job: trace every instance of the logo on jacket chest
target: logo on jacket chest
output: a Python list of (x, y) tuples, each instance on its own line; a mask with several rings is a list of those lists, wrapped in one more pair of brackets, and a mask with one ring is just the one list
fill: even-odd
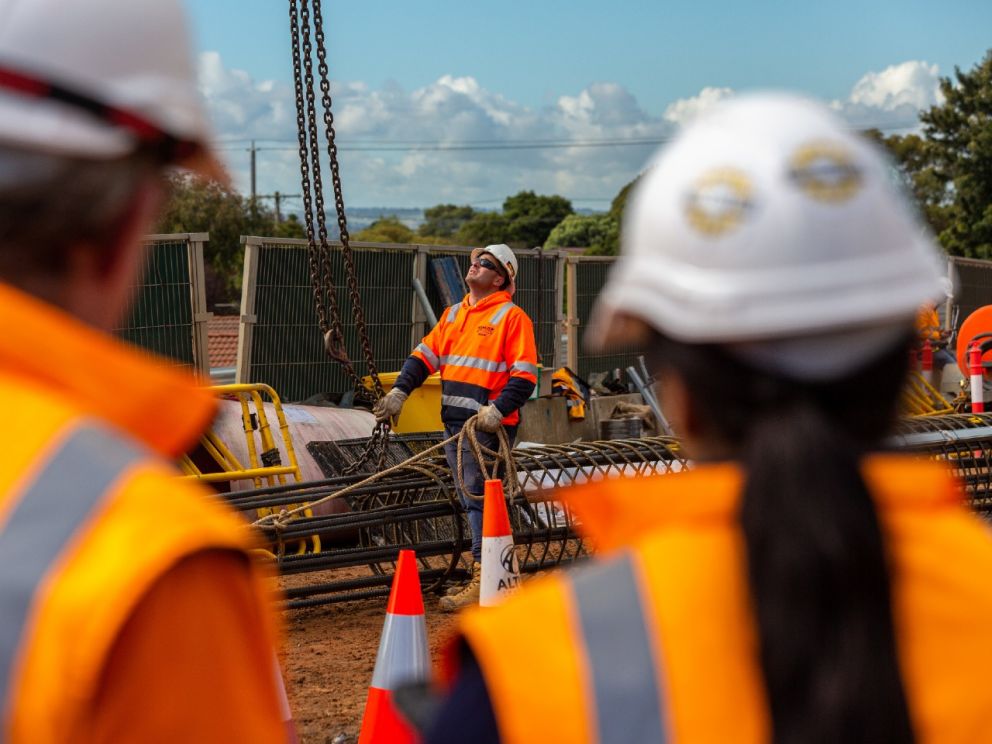
[(492, 335), (495, 331), (495, 327), (487, 324), (482, 324), (477, 327), (477, 335), (485, 337)]

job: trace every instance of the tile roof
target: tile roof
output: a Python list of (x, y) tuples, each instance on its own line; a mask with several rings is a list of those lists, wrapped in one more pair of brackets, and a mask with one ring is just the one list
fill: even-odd
[(240, 316), (214, 316), (209, 320), (208, 329), (208, 348), (210, 367), (214, 368), (235, 367), (237, 360), (238, 335), (240, 320)]

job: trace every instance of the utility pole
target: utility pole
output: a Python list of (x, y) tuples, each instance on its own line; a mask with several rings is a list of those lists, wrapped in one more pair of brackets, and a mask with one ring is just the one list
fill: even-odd
[(251, 207), (254, 211), (256, 207), (256, 150), (255, 141), (252, 139), (250, 150), (250, 191)]
[(282, 221), (281, 208), (281, 200), (289, 198), (302, 198), (302, 194), (285, 194), (277, 191), (272, 194), (259, 194), (254, 198), (261, 199), (273, 199), (275, 207), (275, 220), (276, 224), (280, 224)]

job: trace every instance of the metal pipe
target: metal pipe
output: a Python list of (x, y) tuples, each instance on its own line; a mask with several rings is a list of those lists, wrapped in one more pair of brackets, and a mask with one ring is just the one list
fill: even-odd
[(659, 404), (645, 384), (636, 370), (633, 366), (629, 366), (626, 371), (644, 400), (649, 405), (666, 435), (672, 436), (673, 432), (670, 425), (662, 412)]
[(415, 293), (432, 327), (438, 323), (437, 318), (433, 311), (423, 286), (419, 278), (413, 277), (412, 282)]

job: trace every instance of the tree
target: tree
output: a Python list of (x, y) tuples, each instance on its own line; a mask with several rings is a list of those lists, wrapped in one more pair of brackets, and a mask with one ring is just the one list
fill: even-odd
[(430, 237), (452, 238), (462, 226), (473, 218), (477, 212), (470, 206), (458, 206), (451, 204), (440, 204), (425, 210), (424, 214), (425, 220), (420, 226), (417, 232), (419, 236)]
[(629, 195), (640, 179), (640, 174), (624, 186), (613, 199), (608, 214), (619, 222), (622, 222), (622, 217)]
[(870, 130), (865, 134), (886, 146), (897, 164), (923, 215), (948, 252), (955, 255), (992, 259), (992, 49), (980, 63), (968, 73), (956, 68), (954, 78), (941, 78), (940, 87), (944, 101), (921, 113), (923, 137), (916, 134), (884, 136), (876, 130)]
[(472, 219), (462, 225), (456, 234), (456, 239), (460, 244), (474, 246), (481, 246), (498, 243), (505, 243), (508, 239), (508, 222), (502, 214), (493, 212), (483, 212), (475, 214)]
[(504, 240), (498, 242), (509, 242), (527, 248), (543, 245), (554, 228), (567, 216), (573, 213), (571, 202), (563, 197), (555, 195), (551, 196), (536, 195), (533, 191), (523, 191), (506, 199), (503, 205), (503, 215), (507, 222), (507, 234)]
[(913, 194), (918, 208), (934, 233), (938, 235), (948, 226), (947, 201), (949, 194), (943, 178), (938, 175), (930, 161), (930, 147), (925, 139), (916, 134), (884, 136), (878, 129), (869, 129), (863, 133), (869, 138), (879, 143), (888, 150), (899, 171), (906, 189)]
[(938, 234), (942, 243), (951, 254), (984, 258), (992, 258), (992, 49), (979, 64), (968, 73), (955, 68), (955, 82), (948, 78), (941, 78), (940, 88), (945, 101), (921, 114), (928, 152), (928, 159), (935, 190), (941, 189), (939, 202), (927, 204), (947, 221)]
[(544, 246), (545, 249), (564, 247), (584, 247), (588, 255), (617, 255), (619, 245), (619, 224), (616, 218), (609, 214), (587, 215), (572, 214), (565, 217), (551, 232)]
[(388, 243), (415, 243), (415, 235), (412, 229), (403, 224), (395, 215), (375, 220), (371, 225), (352, 236), (352, 240), (357, 241)]
[(281, 237), (305, 237), (305, 231), (294, 215), (276, 226), (272, 210), (259, 204), (253, 206), (236, 191), (219, 183), (186, 173), (173, 173), (168, 178), (169, 197), (163, 214), (154, 229), (162, 233), (207, 232), (211, 239), (206, 243), (204, 257), (208, 308), (217, 304), (240, 301), (240, 287), (243, 271), (243, 247), (240, 241), (241, 235), (259, 235)]

